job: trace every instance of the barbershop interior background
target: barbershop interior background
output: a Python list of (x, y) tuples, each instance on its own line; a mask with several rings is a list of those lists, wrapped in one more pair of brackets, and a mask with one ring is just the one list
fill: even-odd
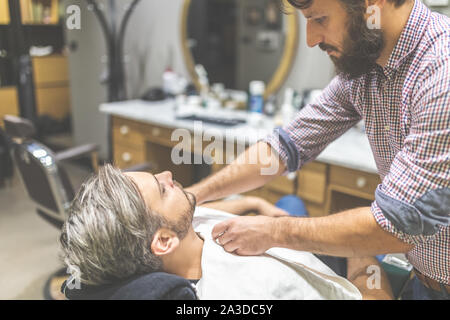
[[(185, 0), (97, 1), (98, 5), (89, 5), (87, 1), (25, 0), (0, 0), (0, 299), (44, 299), (53, 283), (49, 280), (63, 268), (58, 256), (59, 223), (72, 193), (104, 162), (112, 162), (123, 169), (137, 167), (157, 173), (168, 169), (185, 187), (222, 168), (228, 152), (234, 154), (239, 147), (250, 144), (284, 123), (298, 110), (313, 100), (335, 75), (334, 66), (326, 54), (317, 47), (309, 49), (306, 44), (305, 19), (298, 11), (285, 16), (279, 9), (277, 0)], [(364, 134), (364, 123), (359, 123), (331, 145), (314, 161), (297, 174), (277, 178), (267, 186), (248, 193), (275, 203), (284, 196), (293, 194), (302, 199), (309, 216), (321, 216), (359, 206), (368, 206), (374, 199), (374, 190), (380, 182), (368, 141)], [(194, 130), (194, 120), (201, 121), (203, 131), (216, 130), (229, 139), (223, 153), (215, 152), (212, 163), (174, 164), (171, 158), (172, 148), (178, 143), (170, 138), (176, 128)], [(46, 171), (37, 165), (28, 171), (11, 157), (14, 144), (27, 139), (34, 140), (38, 159), (48, 167)], [(432, 9), (450, 15), (449, 1), (427, 0), (426, 4)], [(9, 131), (3, 119), (7, 114), (25, 119), (21, 122), (10, 120)], [(205, 144), (192, 151), (192, 160), (200, 155), (204, 157)], [(228, 136), (226, 130), (240, 127), (240, 134)], [(239, 140), (244, 134), (253, 138)]]

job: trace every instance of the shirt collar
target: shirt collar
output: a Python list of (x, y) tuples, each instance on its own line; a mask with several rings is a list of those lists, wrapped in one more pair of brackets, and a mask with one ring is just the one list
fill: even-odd
[(389, 59), (387, 65), (382, 69), (388, 78), (392, 72), (399, 67), (404, 60), (418, 45), (424, 33), (430, 18), (430, 10), (419, 0), (415, 0), (415, 3), (410, 15), (407, 23), (401, 34), (401, 35)]

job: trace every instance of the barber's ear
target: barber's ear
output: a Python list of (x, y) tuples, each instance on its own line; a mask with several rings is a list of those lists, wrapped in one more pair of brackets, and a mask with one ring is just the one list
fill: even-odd
[(157, 256), (163, 256), (168, 254), (174, 251), (179, 245), (180, 241), (178, 237), (174, 231), (164, 228), (160, 228), (155, 234), (152, 241), (151, 246), (151, 252)]

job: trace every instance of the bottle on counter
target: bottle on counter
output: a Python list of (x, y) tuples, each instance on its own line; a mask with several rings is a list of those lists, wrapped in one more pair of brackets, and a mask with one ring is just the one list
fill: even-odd
[(264, 114), (271, 117), (275, 114), (276, 110), (276, 97), (275, 95), (271, 95), (268, 99), (264, 109)]
[(211, 94), (211, 90), (207, 72), (203, 65), (199, 64), (198, 63), (195, 67), (195, 71), (198, 77), (198, 79), (200, 86), (200, 96), (202, 99), (202, 106), (205, 107), (207, 106), (208, 100)]
[(169, 67), (167, 67), (163, 74), (163, 91), (167, 94), (165, 95), (169, 96), (173, 95), (173, 88), (175, 87), (177, 79), (177, 76), (175, 72)]
[(249, 111), (252, 112), (263, 113), (264, 109), (264, 103), (265, 83), (262, 81), (251, 81), (250, 84), (249, 93), (250, 91), (249, 104)]

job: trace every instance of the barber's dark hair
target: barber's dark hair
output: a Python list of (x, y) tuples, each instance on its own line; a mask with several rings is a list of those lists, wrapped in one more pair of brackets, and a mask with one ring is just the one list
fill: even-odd
[[(292, 6), (297, 9), (301, 9), (301, 10), (309, 8), (314, 0), (287, 0), (288, 3)], [(357, 3), (364, 3), (364, 1), (362, 0), (339, 0), (345, 5), (353, 5), (353, 6)], [(394, 3), (395, 7), (399, 7), (404, 4), (407, 0), (387, 0), (390, 2)], [(283, 2), (282, 0), (280, 1)]]

